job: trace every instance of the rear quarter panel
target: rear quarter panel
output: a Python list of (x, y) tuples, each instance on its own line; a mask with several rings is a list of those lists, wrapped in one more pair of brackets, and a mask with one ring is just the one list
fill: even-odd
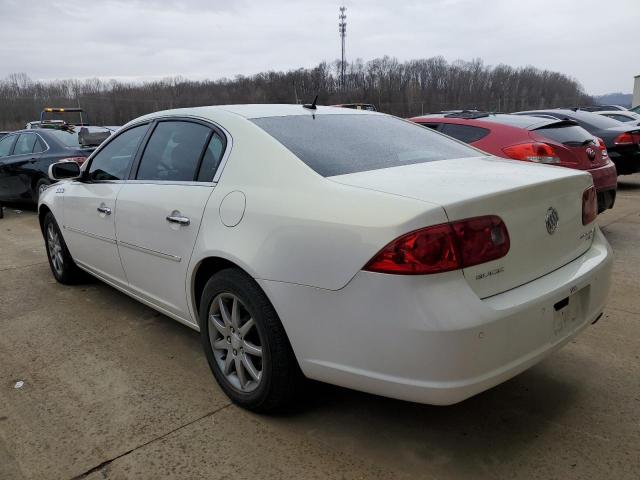
[[(258, 127), (239, 116), (228, 116), (219, 121), (233, 136), (233, 148), (221, 178), (206, 206), (200, 231), (195, 247), (190, 271), (205, 258), (218, 256), (233, 261), (255, 278), (306, 285), (333, 290), (340, 289), (385, 245), (403, 233), (428, 225), (447, 222), (443, 208), (426, 202), (335, 183), (315, 173), (288, 150)], [(239, 224), (233, 227), (224, 226), (220, 218), (220, 211), (225, 208), (224, 199), (230, 192), (242, 191), (246, 199), (245, 211)]]

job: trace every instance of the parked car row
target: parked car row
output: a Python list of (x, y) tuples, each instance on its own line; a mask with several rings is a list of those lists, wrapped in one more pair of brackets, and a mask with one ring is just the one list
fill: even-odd
[[(39, 121), (28, 122), (25, 129), (0, 135), (0, 202), (20, 202), (37, 204), (40, 195), (52, 182), (48, 175), (49, 165), (62, 161), (72, 161), (81, 165), (94, 150), (99, 145), (115, 131), (115, 127), (99, 127), (86, 125), (87, 115), (80, 108), (44, 108)], [(45, 113), (80, 113), (80, 122), (72, 125), (61, 119), (45, 119)]]
[(577, 109), (550, 109), (521, 112), (515, 114), (520, 115), (528, 115), (539, 116), (561, 120), (572, 120), (589, 132), (603, 140), (610, 157), (616, 166), (618, 175), (625, 175), (640, 172), (640, 126), (627, 124), (604, 116)]
[(616, 168), (609, 158), (603, 140), (594, 136), (573, 121), (538, 117), (472, 112), (440, 115), (430, 115), (413, 118), (412, 121), (439, 131), (496, 156), (510, 159), (548, 164), (588, 171), (592, 175), (598, 198), (598, 207), (599, 213), (614, 206), (617, 182)]
[[(61, 183), (41, 194), (38, 212), (52, 275), (63, 284), (78, 282), (86, 272), (197, 331), (212, 372), (223, 391), (237, 404), (256, 411), (268, 411), (292, 404), (305, 377), (386, 396), (431, 404), (452, 404), (498, 384), (534, 365), (602, 316), (610, 282), (613, 254), (597, 225), (597, 197), (590, 171), (589, 147), (600, 168), (611, 168), (600, 145), (573, 121), (534, 117), (490, 116), (465, 119), (483, 124), (460, 124), (461, 115), (416, 119), (474, 134), (465, 139), (518, 161), (498, 158), (421, 125), (365, 109), (318, 107), (311, 105), (235, 105), (181, 109), (154, 113), (135, 119), (104, 142), (81, 166), (75, 162), (53, 163), (50, 178)], [(574, 164), (572, 169), (551, 167), (539, 163)], [(517, 139), (511, 145), (495, 146), (500, 138)]]

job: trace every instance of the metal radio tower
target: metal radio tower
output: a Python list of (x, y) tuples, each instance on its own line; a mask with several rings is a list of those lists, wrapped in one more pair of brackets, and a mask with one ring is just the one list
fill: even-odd
[(345, 48), (346, 26), (346, 13), (345, 15), (346, 7), (342, 6), (338, 9), (340, 10), (339, 21), (339, 31), (341, 39), (341, 50), (342, 54), (341, 59), (341, 63), (340, 82), (342, 87), (344, 87), (345, 61)]

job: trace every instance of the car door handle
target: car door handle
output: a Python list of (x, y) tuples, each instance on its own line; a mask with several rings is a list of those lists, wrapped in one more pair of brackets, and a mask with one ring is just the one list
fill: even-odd
[(181, 225), (186, 226), (190, 225), (190, 218), (179, 215), (175, 215), (173, 214), (166, 217), (166, 220), (171, 223), (175, 223)]
[(96, 208), (99, 213), (101, 213), (106, 215), (110, 215), (111, 214), (111, 210), (109, 207), (101, 206)]

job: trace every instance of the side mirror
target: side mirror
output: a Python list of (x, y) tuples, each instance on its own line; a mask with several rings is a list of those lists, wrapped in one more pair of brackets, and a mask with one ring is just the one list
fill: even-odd
[(64, 179), (72, 179), (79, 178), (81, 175), (80, 166), (76, 162), (72, 161), (63, 161), (61, 162), (55, 163), (49, 166), (48, 175), (51, 180), (56, 181)]

